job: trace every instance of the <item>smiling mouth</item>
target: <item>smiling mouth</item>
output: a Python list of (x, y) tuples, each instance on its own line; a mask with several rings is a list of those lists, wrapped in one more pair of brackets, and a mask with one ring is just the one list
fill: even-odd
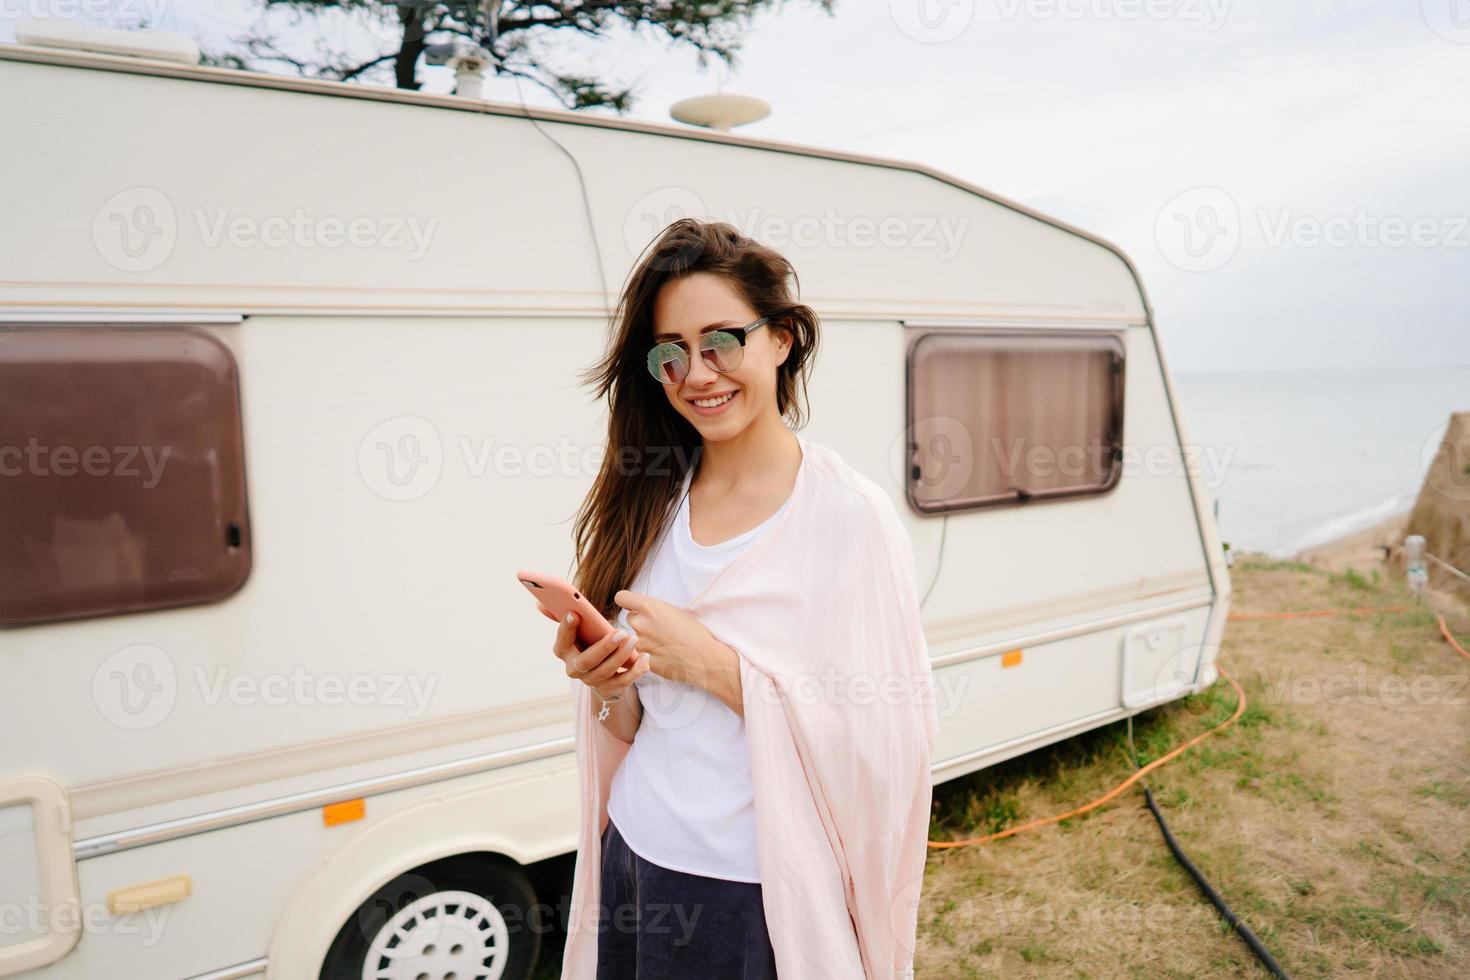
[(720, 409), (734, 398), (738, 392), (732, 391), (720, 395), (696, 399), (688, 399), (689, 403), (701, 412), (708, 412)]

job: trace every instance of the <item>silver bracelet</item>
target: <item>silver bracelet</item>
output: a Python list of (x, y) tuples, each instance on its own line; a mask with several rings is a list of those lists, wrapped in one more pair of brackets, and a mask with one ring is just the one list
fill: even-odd
[(608, 717), (610, 710), (609, 706), (614, 703), (622, 699), (626, 692), (621, 693), (611, 698), (604, 697), (596, 688), (591, 688), (594, 695), (598, 698), (601, 703), (601, 707), (596, 716), (597, 720), (603, 721)]

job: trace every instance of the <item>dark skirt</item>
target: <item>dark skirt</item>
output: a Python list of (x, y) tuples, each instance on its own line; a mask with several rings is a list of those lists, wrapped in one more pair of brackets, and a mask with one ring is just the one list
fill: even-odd
[(629, 848), (610, 818), (602, 837), (601, 890), (598, 930), (597, 980), (774, 980), (777, 976), (773, 952), (766, 928), (760, 884), (707, 877), (664, 868), (642, 858)]

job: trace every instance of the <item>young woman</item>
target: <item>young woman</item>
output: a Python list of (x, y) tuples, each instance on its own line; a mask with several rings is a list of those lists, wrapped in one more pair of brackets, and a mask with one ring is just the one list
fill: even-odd
[[(788, 292), (795, 272), (784, 258), (725, 224), (683, 219), (669, 226), (634, 269), (621, 297), (612, 347), (588, 375), (610, 407), (608, 455), (575, 524), (578, 589), (618, 627), (602, 641), (579, 650), (574, 617), (560, 625), (552, 648), (579, 689), (578, 756), (583, 778), (583, 825), (564, 978), (729, 978), (894, 976), (910, 958), (929, 802), (928, 764), (935, 724), (933, 709), (908, 693), (874, 708), (837, 690), (798, 696), (798, 682), (839, 667), (927, 682), (928, 670), (906, 537), (886, 494), (827, 449), (794, 434), (818, 337), (818, 317)], [(802, 914), (805, 929), (784, 920)]]

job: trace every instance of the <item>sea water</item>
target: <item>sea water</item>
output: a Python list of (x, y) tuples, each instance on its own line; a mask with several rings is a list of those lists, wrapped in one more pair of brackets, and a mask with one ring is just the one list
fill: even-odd
[(1234, 551), (1262, 551), (1281, 557), (1369, 526), (1411, 508), (1452, 411), (1470, 411), (1470, 364), (1451, 367), (1241, 371), (1173, 371), (1187, 441), (1197, 454), (1195, 469), (1212, 500), (1217, 500), (1221, 535)]

